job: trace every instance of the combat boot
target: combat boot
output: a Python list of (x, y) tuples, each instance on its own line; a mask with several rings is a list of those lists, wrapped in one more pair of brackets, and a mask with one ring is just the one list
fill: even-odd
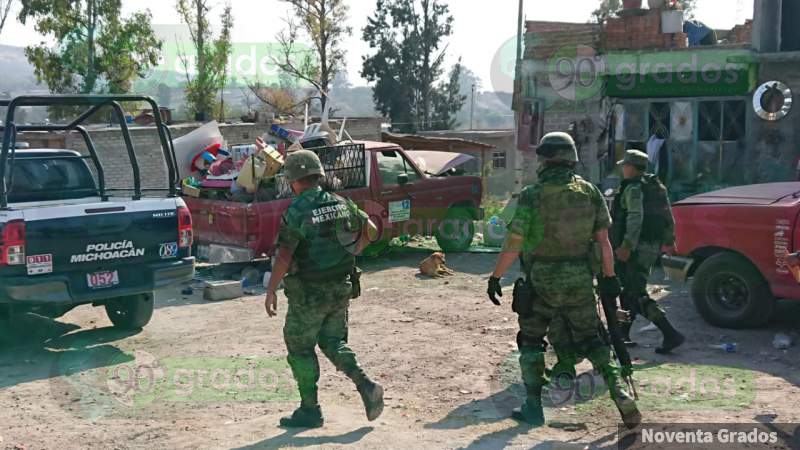
[(685, 343), (685, 337), (673, 327), (666, 317), (663, 317), (653, 322), (663, 334), (663, 341), (661, 347), (656, 347), (655, 352), (659, 354), (669, 354), (674, 349)]
[(620, 413), (624, 425), (629, 429), (634, 429), (641, 423), (642, 417), (634, 400), (625, 393), (621, 393), (613, 399)]
[(527, 389), (527, 398), (525, 403), (519, 408), (515, 408), (512, 412), (512, 418), (519, 421), (535, 427), (543, 426), (545, 422), (541, 397), (542, 388), (541, 386)]
[(368, 379), (357, 386), (357, 389), (360, 395), (364, 405), (368, 421), (374, 421), (381, 415), (384, 408), (384, 402), (383, 397), (384, 391), (381, 385)]
[(301, 406), (290, 416), (284, 417), (280, 419), (280, 426), (287, 428), (318, 428), (323, 426), (324, 420), (319, 406), (313, 407), (307, 407)]

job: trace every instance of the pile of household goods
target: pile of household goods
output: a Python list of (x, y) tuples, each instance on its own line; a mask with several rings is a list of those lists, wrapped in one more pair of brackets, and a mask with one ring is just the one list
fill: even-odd
[(184, 195), (195, 197), (242, 202), (261, 202), (287, 197), (291, 193), (280, 171), (287, 153), (304, 148), (335, 145), (337, 140), (336, 134), (326, 125), (312, 124), (303, 132), (285, 129), (274, 124), (267, 136), (257, 138), (255, 144), (237, 145), (227, 145), (216, 122), (211, 122), (174, 141), (175, 154)]

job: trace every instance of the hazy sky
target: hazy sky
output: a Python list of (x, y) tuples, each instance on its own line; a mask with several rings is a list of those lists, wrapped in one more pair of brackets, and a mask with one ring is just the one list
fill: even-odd
[[(518, 0), (450, 0), (449, 4), (454, 17), (454, 33), (449, 41), (449, 64), (461, 56), (465, 66), (476, 72), (482, 80), (484, 89), (491, 89), (491, 65), (495, 55), (503, 44), (514, 39)], [(235, 24), (234, 41), (242, 43), (270, 42), (283, 25), (281, 18), (286, 17), (287, 5), (277, 0), (230, 0), (233, 7)], [(587, 22), (600, 0), (526, 0), (525, 15), (528, 20), (543, 20), (581, 22)], [(731, 28), (738, 23), (742, 23), (753, 15), (753, 0), (698, 0), (697, 18), (717, 29)], [(367, 54), (370, 49), (361, 41), (361, 31), (375, 7), (375, 0), (350, 0), (350, 24), (355, 32), (347, 42), (349, 78), (353, 84), (362, 85), (366, 82), (359, 75), (362, 55)], [(179, 22), (174, 0), (123, 0), (124, 10), (128, 12), (148, 8), (152, 11), (154, 24), (175, 24)], [(31, 24), (24, 26), (16, 22), (7, 23), (0, 38), (0, 44), (23, 46), (41, 41), (42, 37), (38, 35)]]

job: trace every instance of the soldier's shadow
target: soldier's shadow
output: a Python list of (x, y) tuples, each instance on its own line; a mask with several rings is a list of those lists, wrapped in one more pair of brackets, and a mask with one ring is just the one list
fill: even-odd
[(297, 436), (305, 430), (293, 429), (288, 429), (282, 434), (245, 447), (241, 447), (235, 450), (263, 450), (287, 447), (325, 447), (335, 445), (351, 445), (359, 441), (375, 429), (373, 427), (363, 427), (344, 434), (332, 436)]
[[(480, 424), (507, 421), (510, 426), (481, 436), (462, 449), (486, 449), (503, 448), (509, 445), (516, 437), (526, 434), (535, 429), (529, 425), (511, 419), (512, 410), (522, 404), (525, 398), (525, 387), (519, 382), (509, 384), (505, 389), (481, 400), (476, 400), (458, 407), (437, 422), (426, 424), (425, 429), (458, 429)], [(559, 408), (568, 405), (574, 405), (591, 401), (597, 397), (608, 396), (604, 381), (592, 370), (579, 374), (579, 379), (586, 380), (593, 379), (592, 393), (580, 392), (576, 394), (577, 388), (546, 390), (543, 396), (543, 402), (546, 409)], [(560, 422), (562, 426), (575, 426), (579, 428), (586, 425), (580, 423), (570, 423)]]

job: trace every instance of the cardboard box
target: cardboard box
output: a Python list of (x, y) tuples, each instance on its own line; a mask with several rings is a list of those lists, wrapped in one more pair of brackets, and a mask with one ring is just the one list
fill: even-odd
[(274, 177), (279, 171), (283, 165), (284, 160), (282, 155), (271, 146), (258, 153), (252, 155), (247, 158), (242, 166), (241, 171), (237, 180), (237, 184), (249, 192), (255, 192), (261, 179)]

